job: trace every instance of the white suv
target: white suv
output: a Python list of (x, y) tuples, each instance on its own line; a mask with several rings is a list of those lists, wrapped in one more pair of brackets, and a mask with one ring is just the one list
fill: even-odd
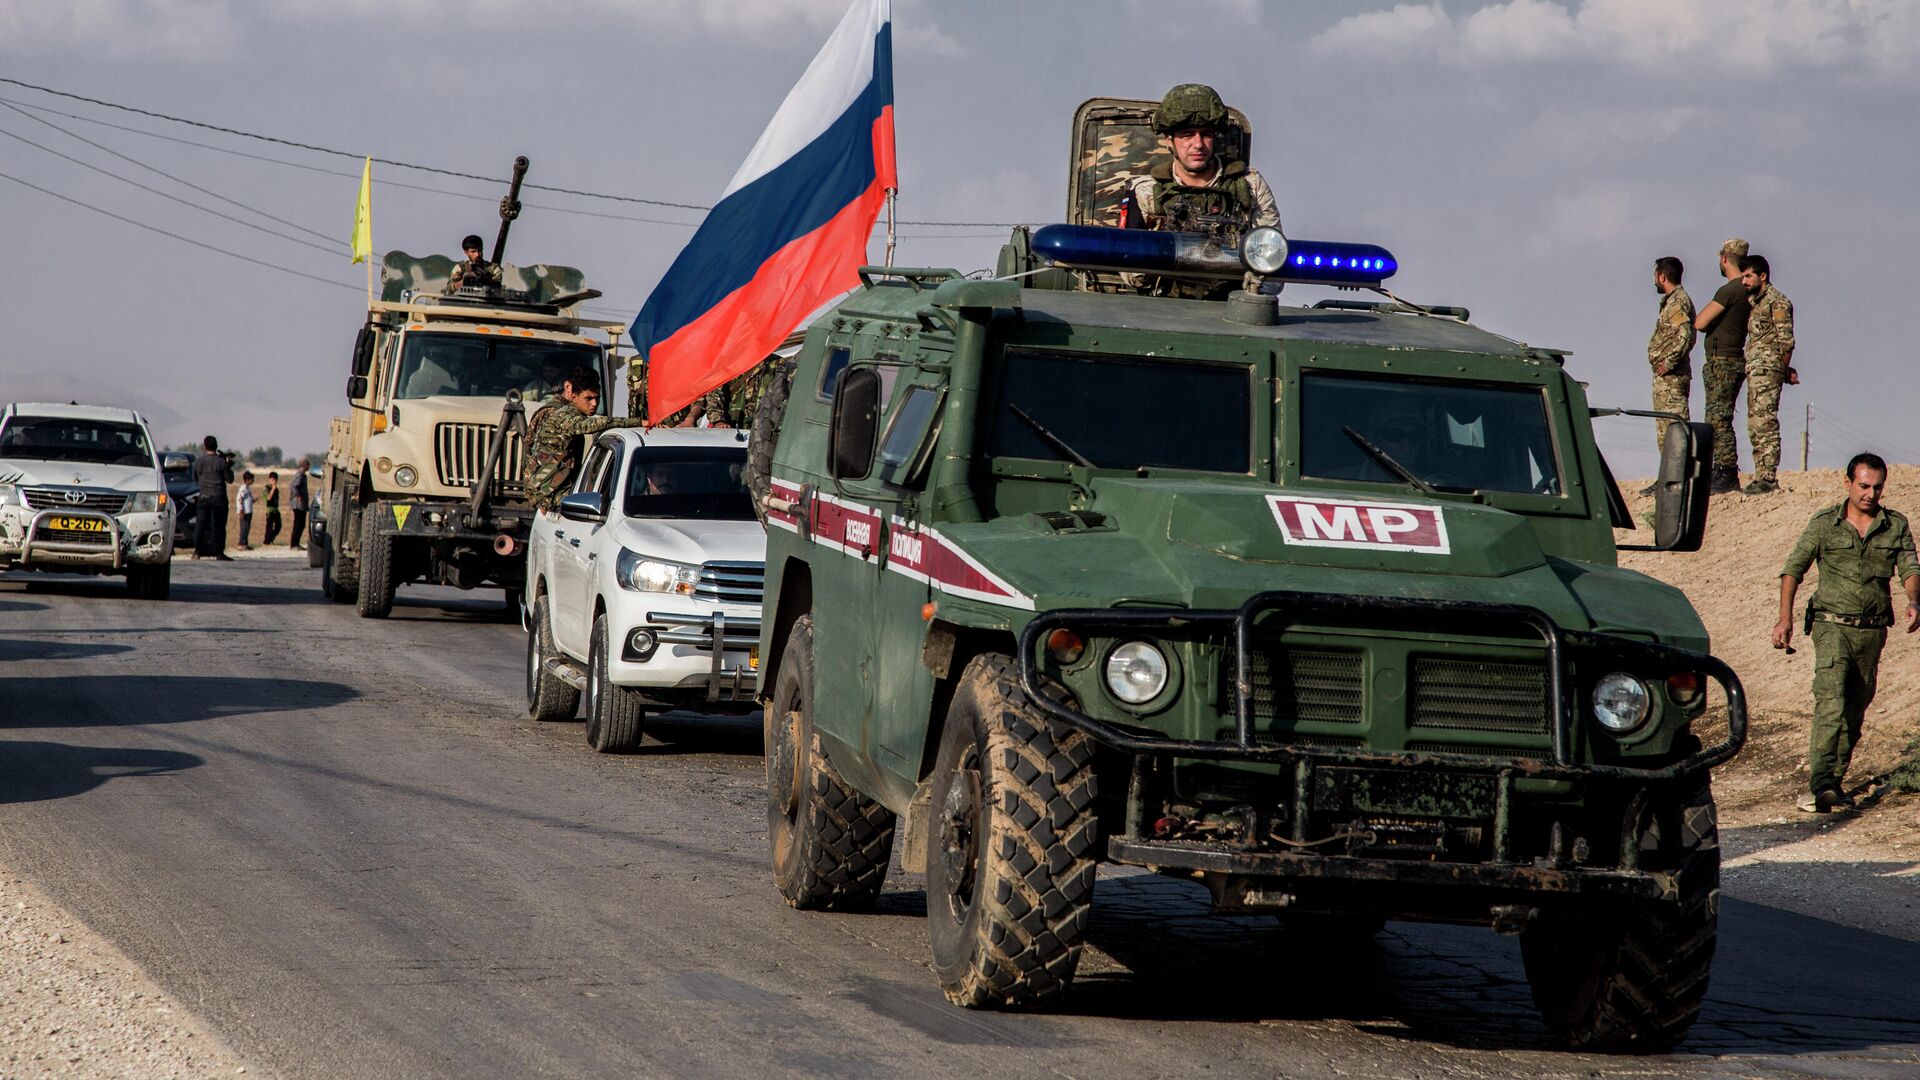
[(121, 408), (17, 402), (0, 411), (0, 567), (58, 572), (124, 575), (134, 596), (163, 600), (169, 595), (174, 511), (147, 426), (140, 414)]
[(742, 713), (756, 711), (758, 647), (765, 539), (742, 479), (747, 457), (746, 435), (732, 430), (625, 429), (602, 432), (586, 452), (571, 493), (561, 499), (559, 514), (541, 511), (532, 526), (525, 600), (528, 636), (526, 683), (529, 715), (542, 720), (572, 719), (585, 692), (587, 741), (600, 752), (630, 752), (640, 744), (645, 710), (679, 708)]

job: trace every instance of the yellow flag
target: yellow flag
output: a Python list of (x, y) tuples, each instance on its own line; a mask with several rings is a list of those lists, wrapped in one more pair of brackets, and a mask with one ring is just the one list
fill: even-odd
[(352, 263), (366, 262), (371, 256), (371, 158), (367, 157), (364, 167), (356, 209), (352, 241)]

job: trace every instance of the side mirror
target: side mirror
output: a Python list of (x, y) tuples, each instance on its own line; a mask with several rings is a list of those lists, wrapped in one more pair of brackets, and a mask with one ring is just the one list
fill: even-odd
[(573, 521), (594, 524), (604, 523), (606, 519), (604, 501), (600, 492), (580, 492), (563, 496), (559, 503), (559, 513), (563, 518)]
[(1663, 445), (1659, 471), (1654, 490), (1654, 546), (1657, 550), (1688, 552), (1698, 551), (1703, 544), (1710, 490), (1713, 431), (1709, 424), (1696, 422), (1680, 423), (1669, 424)]
[(353, 375), (364, 377), (370, 372), (375, 343), (375, 333), (371, 327), (363, 326), (357, 333), (350, 371)]
[(848, 369), (841, 377), (835, 389), (832, 413), (830, 458), (832, 475), (838, 479), (860, 479), (870, 474), (875, 452), (881, 380), (877, 371), (870, 367)]
[(346, 396), (350, 402), (365, 398), (368, 392), (368, 377), (364, 375), (350, 375), (346, 387)]

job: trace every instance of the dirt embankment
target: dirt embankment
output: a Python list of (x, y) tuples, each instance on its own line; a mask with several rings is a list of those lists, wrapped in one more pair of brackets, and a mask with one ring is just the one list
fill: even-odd
[[(1716, 791), (1724, 818), (1731, 824), (1758, 824), (1794, 814), (1790, 804), (1806, 786), (1808, 725), (1812, 708), (1813, 649), (1797, 627), (1794, 655), (1772, 649), (1769, 636), (1777, 617), (1779, 572), (1788, 552), (1816, 510), (1837, 505), (1844, 496), (1839, 469), (1780, 474), (1782, 493), (1765, 496), (1721, 495), (1712, 499), (1705, 545), (1700, 552), (1684, 554), (1622, 553), (1621, 564), (1680, 587), (1699, 611), (1711, 635), (1713, 651), (1732, 666), (1742, 680), (1750, 704), (1751, 734), (1745, 751), (1716, 774)], [(1920, 795), (1897, 792), (1878, 781), (1914, 752), (1908, 748), (1920, 735), (1920, 637), (1894, 629), (1890, 634), (1880, 669), (1878, 691), (1846, 782), (1867, 809), (1847, 822), (1844, 828), (1872, 841), (1911, 842), (1920, 837)], [(1914, 518), (1920, 511), (1920, 466), (1893, 465), (1885, 504)], [(1628, 501), (1637, 519), (1650, 510), (1651, 499), (1632, 494), (1641, 482), (1628, 482)], [(1799, 609), (1817, 581), (1817, 571), (1801, 584)]]

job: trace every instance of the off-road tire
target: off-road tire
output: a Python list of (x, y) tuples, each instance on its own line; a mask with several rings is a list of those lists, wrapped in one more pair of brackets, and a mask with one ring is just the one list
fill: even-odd
[(1099, 835), (1095, 806), (1094, 744), (1086, 735), (1054, 723), (1019, 687), (1012, 659), (990, 653), (974, 658), (963, 672), (945, 720), (933, 774), (926, 881), (929, 933), (935, 973), (950, 1002), (970, 1008), (1024, 1008), (1048, 1004), (1065, 994), (1074, 976), (1091, 911)]
[(135, 565), (128, 568), (127, 583), (130, 592), (136, 599), (151, 600), (167, 600), (170, 595), (170, 563), (155, 565)]
[(344, 536), (351, 520), (343, 493), (334, 500), (329, 512), (326, 553), (322, 581), (322, 593), (336, 602), (345, 603), (354, 602), (358, 593), (359, 570), (357, 559), (344, 554), (342, 547)]
[(530, 719), (546, 722), (572, 720), (578, 711), (580, 702), (580, 691), (568, 683), (546, 672), (544, 666), (546, 660), (557, 655), (552, 641), (548, 598), (543, 594), (537, 597), (529, 615), (528, 642), (525, 687)]
[(790, 359), (781, 363), (775, 371), (764, 394), (758, 403), (750, 428), (747, 462), (744, 473), (745, 484), (750, 494), (755, 515), (764, 527), (766, 520), (766, 509), (764, 501), (770, 491), (772, 463), (781, 424), (789, 398), (795, 363)]
[(600, 753), (631, 753), (639, 748), (642, 740), (645, 711), (643, 697), (631, 689), (612, 684), (608, 670), (610, 643), (606, 617), (603, 612), (594, 619), (589, 655), (585, 734), (589, 747)]
[(379, 516), (370, 507), (362, 516), (360, 552), (356, 609), (361, 618), (384, 619), (391, 613), (396, 589), (393, 577), (394, 539), (391, 535), (383, 536), (378, 529)]
[(802, 910), (869, 910), (879, 895), (890, 860), (896, 820), (894, 813), (850, 787), (829, 762), (813, 723), (814, 660), (812, 616), (801, 616), (790, 630), (763, 720), (768, 800), (768, 830), (774, 883), (789, 905)]
[(1678, 901), (1621, 901), (1594, 910), (1545, 914), (1521, 937), (1522, 957), (1536, 1003), (1548, 1028), (1575, 1049), (1614, 1053), (1647, 1053), (1668, 1050), (1682, 1039), (1698, 1015), (1705, 994), (1717, 936), (1720, 857), (1715, 808), (1709, 786), (1702, 784), (1697, 790), (1653, 812), (1642, 841), (1642, 868), (1677, 871)]

